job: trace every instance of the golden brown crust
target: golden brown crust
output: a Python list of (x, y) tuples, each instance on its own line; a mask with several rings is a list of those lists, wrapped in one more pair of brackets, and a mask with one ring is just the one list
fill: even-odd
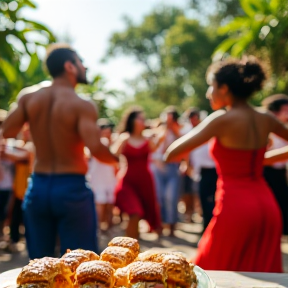
[(20, 285), (29, 284), (42, 283), (43, 286), (46, 282), (50, 284), (54, 282), (54, 279), (57, 279), (57, 275), (61, 275), (64, 281), (66, 281), (68, 285), (72, 284), (70, 278), (73, 275), (70, 269), (62, 259), (53, 258), (49, 257), (45, 257), (43, 258), (30, 261), (28, 265), (24, 266), (17, 278), (17, 284)]
[(114, 287), (128, 287), (128, 267), (126, 266), (127, 267), (117, 269), (114, 275), (115, 277), (115, 282)]
[(81, 264), (80, 265), (76, 270), (76, 280), (78, 285), (84, 284), (88, 282), (99, 282), (104, 283), (106, 287), (112, 287), (114, 284), (115, 279), (114, 278), (114, 270), (109, 262), (107, 262), (99, 260), (95, 260), (93, 261), (85, 262)]
[(73, 250), (72, 251), (68, 249), (66, 254), (63, 255), (62, 258), (65, 262), (70, 268), (73, 272), (75, 272), (77, 268), (81, 263), (94, 260), (99, 260), (99, 256), (94, 252), (92, 251), (79, 249)]
[(110, 262), (113, 268), (116, 269), (121, 268), (128, 265), (129, 264), (135, 259), (135, 257), (131, 250), (127, 248), (114, 246), (109, 246), (111, 247), (108, 247), (102, 252), (100, 256), (100, 260)]
[(129, 280), (131, 284), (139, 282), (155, 282), (164, 283), (166, 278), (167, 278), (166, 273), (166, 271), (163, 264), (160, 263), (150, 262), (149, 261), (145, 262), (137, 261), (132, 263), (128, 266), (129, 272)]
[[(139, 245), (137, 240), (127, 237), (116, 237), (110, 241), (109, 246), (100, 254), (100, 261), (98, 255), (91, 251), (79, 249), (71, 251), (69, 250), (60, 259), (56, 258), (46, 257), (39, 259), (35, 259), (22, 269), (17, 279), (18, 288), (63, 288), (82, 287), (81, 285), (87, 284), (92, 287), (112, 288), (114, 286), (118, 288), (123, 287), (128, 287), (138, 282), (150, 282), (167, 283), (167, 288), (172, 287), (191, 288), (197, 281), (195, 273), (193, 271), (194, 265), (187, 262), (186, 258), (181, 254), (176, 252), (166, 252), (151, 250), (139, 254)], [(75, 283), (74, 287), (71, 280), (75, 278)], [(136, 261), (132, 262), (137, 255)], [(117, 269), (116, 272), (113, 268)]]
[(182, 258), (177, 255), (173, 255), (172, 254), (168, 255), (165, 255), (162, 262), (165, 267), (167, 270), (167, 275), (168, 277), (166, 281), (176, 283), (176, 285), (181, 287), (190, 288), (190, 287), (192, 283), (192, 271), (189, 264), (186, 260)]
[(130, 249), (135, 255), (136, 258), (140, 251), (140, 247), (137, 239), (132, 238), (128, 237), (114, 237), (108, 244), (108, 246), (118, 246)]
[(160, 263), (162, 263), (167, 270), (167, 277), (168, 277), (166, 281), (169, 287), (171, 283), (176, 283), (176, 285), (184, 288), (190, 288), (191, 284), (196, 281), (196, 276), (193, 272), (193, 266), (190, 265), (182, 254), (175, 252), (165, 252), (149, 250), (139, 254), (136, 260), (145, 261), (150, 261)]
[(175, 255), (180, 258), (186, 261), (186, 259), (181, 253), (173, 252), (166, 252), (154, 250), (148, 250), (142, 253), (139, 253), (138, 258), (137, 256), (136, 261), (148, 261), (157, 262), (161, 263), (166, 255)]
[(21, 285), (21, 284), (37, 282), (49, 282), (51, 278), (51, 275), (54, 276), (60, 273), (61, 273), (61, 269), (59, 265), (59, 259), (48, 257), (43, 257), (45, 258), (37, 259), (30, 261), (28, 265), (24, 266), (17, 279), (17, 284)]
[(78, 249), (70, 251), (73, 252), (73, 251), (85, 254), (89, 259), (91, 261), (95, 260), (99, 260), (100, 256), (99, 258), (99, 255), (94, 252), (89, 250)]

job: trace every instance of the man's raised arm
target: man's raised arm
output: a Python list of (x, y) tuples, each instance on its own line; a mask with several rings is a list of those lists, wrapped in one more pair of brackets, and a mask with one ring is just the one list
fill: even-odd
[(119, 161), (118, 157), (110, 152), (109, 148), (102, 144), (100, 140), (100, 128), (96, 125), (97, 117), (97, 113), (95, 105), (91, 102), (86, 102), (81, 109), (78, 121), (78, 131), (86, 147), (90, 150), (91, 154), (95, 157), (100, 161), (109, 164), (115, 164)]

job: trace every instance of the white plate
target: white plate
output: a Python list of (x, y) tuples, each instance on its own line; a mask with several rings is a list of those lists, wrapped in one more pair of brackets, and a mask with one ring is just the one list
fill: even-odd
[[(17, 269), (10, 270), (1, 274), (0, 275), (0, 288), (16, 288), (16, 279), (21, 270), (21, 268), (17, 268)], [(197, 277), (198, 283), (197, 288), (216, 288), (215, 284), (209, 277), (205, 272), (204, 270), (197, 266), (194, 266), (194, 271)]]
[(0, 275), (0, 288), (7, 288), (9, 287), (13, 288), (17, 287), (16, 284), (16, 280), (19, 273), (21, 272), (22, 268), (18, 268), (16, 269), (10, 270), (1, 274)]
[(197, 277), (198, 283), (197, 288), (216, 288), (216, 285), (210, 278), (203, 269), (198, 266), (195, 266), (193, 270), (195, 273)]

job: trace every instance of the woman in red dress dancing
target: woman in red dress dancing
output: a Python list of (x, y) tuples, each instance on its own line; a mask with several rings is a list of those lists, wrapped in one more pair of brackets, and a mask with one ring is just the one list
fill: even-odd
[(213, 218), (204, 233), (200, 241), (195, 263), (205, 269), (214, 270), (222, 270), (268, 272), (282, 272), (280, 241), (282, 230), (282, 226), (280, 210), (272, 192), (262, 176), (263, 160), (269, 134), (272, 132), (288, 141), (288, 130), (273, 116), (264, 112), (259, 112), (249, 105), (247, 101), (253, 93), (261, 89), (265, 78), (265, 74), (259, 62), (254, 58), (249, 58), (244, 61), (235, 61), (227, 60), (212, 66), (208, 72), (208, 82), (210, 86), (207, 95), (214, 110), (226, 107), (226, 112), (222, 110), (213, 113), (187, 135), (175, 141), (166, 151), (166, 161), (173, 161), (214, 137), (214, 143), (211, 148), (211, 152), (215, 160), (218, 177), (216, 196), (216, 203), (213, 213)]
[(148, 158), (150, 153), (156, 150), (162, 139), (159, 138), (158, 143), (155, 143), (152, 139), (148, 139), (143, 136), (143, 131), (145, 128), (145, 117), (142, 109), (138, 108), (133, 108), (126, 113), (123, 123), (124, 128), (122, 132), (126, 132), (122, 138), (118, 148), (116, 154), (120, 155), (124, 155), (127, 161), (127, 170), (125, 175), (118, 183), (116, 187), (116, 204), (121, 210), (129, 215), (129, 222), (126, 231), (126, 235), (130, 237), (137, 238), (139, 237), (138, 226), (139, 220), (143, 219), (147, 220), (151, 230), (160, 231), (161, 227), (160, 212), (158, 205), (152, 176), (148, 167)]

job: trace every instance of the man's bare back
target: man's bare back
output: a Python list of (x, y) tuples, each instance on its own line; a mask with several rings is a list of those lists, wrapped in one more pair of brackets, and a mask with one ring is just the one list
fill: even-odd
[[(87, 170), (87, 166), (84, 154), (84, 146), (88, 146), (94, 156), (98, 155), (97, 151), (100, 147), (101, 143), (99, 139), (99, 129), (96, 124), (97, 116), (97, 112), (95, 107), (92, 102), (79, 98), (72, 87), (65, 86), (60, 83), (54, 83), (48, 87), (34, 86), (26, 88), (19, 94), (18, 108), (10, 115), (17, 117), (19, 121), (25, 118), (25, 122), (29, 122), (32, 136), (36, 149), (35, 173), (57, 173), (55, 174), (70, 173), (85, 174)], [(3, 126), (3, 133), (4, 137), (13, 137), (13, 135), (9, 135), (9, 124), (12, 124), (8, 117)], [(101, 159), (106, 162), (105, 159)]]
[(85, 174), (87, 169), (86, 162), (84, 158), (84, 143), (79, 134), (78, 121), (87, 110), (91, 110), (91, 116), (96, 121), (97, 117), (95, 108), (87, 101), (83, 100), (76, 95), (73, 89), (64, 87), (59, 87), (52, 85), (52, 86), (41, 89), (33, 93), (24, 95), (23, 100), (24, 110), (26, 111), (32, 135), (36, 148), (36, 155), (35, 172), (40, 173), (74, 173)]
[(18, 100), (18, 106), (9, 115), (3, 124), (3, 136), (6, 138), (15, 138), (24, 124), (28, 122), (30, 126), (32, 136), (36, 149), (35, 173), (49, 173), (61, 174), (68, 173), (85, 174), (87, 170), (87, 166), (84, 156), (84, 146), (88, 147), (92, 155), (102, 161), (109, 164), (113, 164), (118, 161), (117, 157), (111, 154), (108, 148), (100, 142), (100, 131), (96, 123), (97, 119), (97, 111), (95, 106), (92, 102), (84, 100), (77, 96), (74, 89), (78, 83), (87, 83), (86, 76), (86, 70), (76, 52), (63, 48), (57, 50), (56, 48), (53, 55), (47, 58), (48, 69), (53, 79), (52, 84), (48, 86), (41, 83), (24, 89), (19, 93)]

